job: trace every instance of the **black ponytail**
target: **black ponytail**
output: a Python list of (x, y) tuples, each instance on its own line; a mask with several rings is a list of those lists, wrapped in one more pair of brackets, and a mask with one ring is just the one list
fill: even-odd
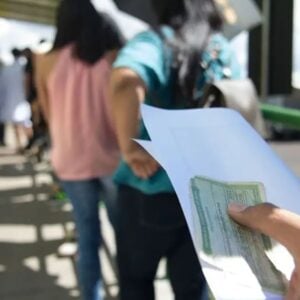
[(202, 69), (200, 63), (200, 58), (202, 53), (206, 47), (212, 33), (221, 29), (222, 25), (222, 21), (215, 4), (213, 0), (152, 0), (153, 7), (156, 13), (160, 25), (164, 24), (172, 27), (175, 32), (175, 38), (167, 42), (173, 49), (173, 65), (175, 76), (175, 98), (179, 101), (184, 101), (187, 106), (192, 106), (195, 99), (195, 89), (199, 75)]

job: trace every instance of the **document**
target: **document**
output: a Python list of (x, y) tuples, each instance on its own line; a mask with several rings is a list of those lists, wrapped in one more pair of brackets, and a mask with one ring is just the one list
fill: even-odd
[[(191, 187), (192, 214), (195, 231), (197, 252), (202, 252), (202, 258), (209, 263), (231, 273), (242, 274), (245, 278), (250, 270), (256, 275), (257, 279), (264, 290), (284, 296), (285, 288), (282, 275), (274, 266), (265, 253), (267, 250), (271, 249), (272, 245), (270, 238), (260, 234), (251, 232), (233, 222), (227, 214), (227, 207), (230, 202), (234, 202), (247, 205), (253, 205), (265, 202), (264, 188), (262, 184), (258, 183), (228, 183), (217, 181), (202, 177), (195, 177), (191, 179), (190, 189)], [(242, 270), (243, 264), (239, 264), (236, 260), (244, 258), (248, 264), (249, 268)]]
[[(166, 171), (177, 194), (189, 228), (193, 242), (211, 291), (216, 300), (240, 300), (283, 299), (282, 293), (283, 287), (280, 277), (274, 269), (279, 269), (288, 280), (294, 267), (293, 260), (285, 248), (280, 245), (272, 243), (271, 249), (266, 249), (267, 240), (258, 236), (250, 236), (249, 232), (241, 237), (242, 228), (236, 227), (230, 227), (231, 221), (228, 217), (225, 208), (228, 202), (243, 201), (266, 201), (300, 214), (300, 182), (298, 178), (273, 151), (270, 147), (241, 115), (233, 110), (220, 108), (210, 109), (176, 110), (166, 110), (142, 105), (142, 117), (150, 137), (151, 141), (138, 141), (161, 165)], [(209, 230), (204, 234), (199, 215), (201, 207)], [(200, 203), (199, 197), (205, 190), (207, 199)], [(266, 260), (265, 252), (273, 264)], [(244, 185), (250, 189), (241, 189)], [(213, 255), (219, 252), (225, 255)], [(212, 234), (212, 224), (214, 229), (214, 234)], [(196, 191), (202, 191), (198, 195)]]

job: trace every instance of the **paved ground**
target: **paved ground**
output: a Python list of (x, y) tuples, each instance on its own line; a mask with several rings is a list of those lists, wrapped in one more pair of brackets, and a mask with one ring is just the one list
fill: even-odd
[(300, 142), (296, 141), (292, 142), (285, 141), (287, 142), (279, 142), (275, 143), (275, 142), (271, 143), (271, 144), (273, 148), (278, 154), (294, 172), (296, 175), (300, 177)]
[[(0, 148), (0, 300), (59, 300), (78, 299), (79, 294), (76, 281), (74, 260), (70, 258), (58, 258), (57, 249), (64, 240), (66, 231), (72, 224), (69, 205), (63, 205), (57, 201), (49, 200), (50, 185), (52, 178), (49, 172), (49, 167), (46, 163), (33, 164), (21, 156), (13, 154), (11, 150)], [(300, 142), (285, 142), (283, 143), (271, 143), (274, 149), (300, 177)], [(108, 299), (115, 299), (118, 289), (115, 271), (108, 254), (103, 250), (101, 254), (104, 264), (103, 268), (108, 296)], [(168, 282), (163, 279), (157, 279), (156, 284), (158, 300), (170, 300), (172, 296)], [(113, 233), (106, 220), (105, 211), (101, 211), (101, 215), (104, 220), (103, 230), (109, 251), (113, 256), (115, 252)], [(163, 278), (165, 273), (163, 265), (159, 272), (158, 277)]]
[(70, 213), (62, 210), (62, 207), (55, 202), (48, 200), (50, 177), (47, 165), (37, 165), (35, 168), (21, 156), (12, 155), (10, 151), (1, 150), (0, 152), (0, 299), (11, 300), (74, 299), (77, 294), (73, 260), (67, 259), (59, 259), (56, 255), (57, 248), (61, 243), (65, 235), (64, 233), (67, 223), (71, 221)]
[[(74, 258), (62, 258), (58, 256), (57, 248), (65, 241), (66, 232), (73, 226), (69, 203), (49, 199), (50, 190), (52, 179), (48, 163), (33, 163), (24, 157), (16, 154), (11, 150), (0, 147), (0, 300), (59, 300), (78, 299), (79, 292), (77, 286)], [(118, 289), (114, 261), (115, 249), (113, 232), (107, 221), (105, 210), (101, 209), (101, 216), (103, 223), (103, 231), (105, 238), (107, 251), (101, 250), (107, 299), (116, 299)], [(164, 279), (165, 271), (162, 263), (158, 275), (160, 279), (156, 281), (158, 300), (171, 300), (171, 294), (168, 282)]]

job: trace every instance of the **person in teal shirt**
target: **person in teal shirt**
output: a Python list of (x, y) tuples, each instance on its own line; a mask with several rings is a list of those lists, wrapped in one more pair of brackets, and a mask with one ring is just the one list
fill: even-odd
[[(147, 88), (147, 92), (145, 96), (144, 103), (162, 108), (170, 109), (185, 108), (185, 102), (177, 104), (172, 101), (174, 100), (171, 69), (166, 69), (167, 60), (171, 60), (172, 52), (164, 47), (164, 42), (158, 34), (154, 31), (148, 31), (140, 34), (130, 41), (120, 53), (114, 64), (115, 69), (127, 68), (133, 71), (140, 77)], [(198, 83), (198, 90), (201, 91), (205, 83), (224, 78), (224, 69), (230, 68), (231, 72), (231, 78), (240, 78), (240, 69), (235, 57), (226, 39), (219, 33), (215, 33), (211, 38), (208, 47), (202, 55), (202, 60), (206, 62), (211, 62), (210, 66), (203, 76), (207, 76)], [(155, 174), (146, 180), (136, 175), (127, 163), (124, 160), (120, 165), (115, 175), (116, 182), (120, 184), (125, 184), (137, 188), (147, 194), (155, 194), (161, 192), (175, 192), (166, 173), (163, 169), (158, 170)], [(149, 138), (146, 129), (141, 122), (138, 138), (148, 140)], [(172, 38), (172, 32), (169, 27), (163, 27), (162, 31), (166, 38)], [(211, 60), (211, 52), (215, 49), (219, 49), (218, 60)], [(157, 100), (162, 99), (163, 101)]]
[(131, 139), (133, 138), (150, 139), (139, 115), (139, 104), (143, 102), (157, 107), (171, 109), (193, 108), (199, 105), (204, 85), (208, 82), (226, 77), (230, 74), (231, 78), (239, 78), (239, 66), (227, 41), (220, 32), (222, 23), (213, 0), (151, 0), (161, 26), (142, 33), (131, 40), (120, 52), (115, 62), (111, 80), (110, 91), (119, 144), (123, 158), (115, 174), (115, 180), (119, 185), (118, 208), (120, 212), (120, 219), (116, 234), (120, 280), (120, 292), (121, 300), (154, 300), (153, 282), (160, 259), (166, 256), (168, 264), (168, 274), (177, 300), (200, 300), (204, 293), (205, 281), (182, 211), (172, 185), (166, 173), (153, 158)]

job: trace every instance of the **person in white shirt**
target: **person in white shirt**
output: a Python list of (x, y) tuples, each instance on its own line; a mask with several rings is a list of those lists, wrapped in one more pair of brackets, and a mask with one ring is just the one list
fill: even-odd
[(31, 128), (31, 110), (29, 105), (26, 100), (25, 87), (25, 79), (24, 68), (20, 61), (20, 51), (16, 49), (12, 49), (12, 53), (14, 57), (14, 61), (11, 65), (6, 65), (2, 64), (0, 71), (0, 123), (12, 123), (14, 126), (14, 130), (16, 138), (16, 146), (17, 150), (22, 150), (22, 135), (27, 138), (30, 134)]

